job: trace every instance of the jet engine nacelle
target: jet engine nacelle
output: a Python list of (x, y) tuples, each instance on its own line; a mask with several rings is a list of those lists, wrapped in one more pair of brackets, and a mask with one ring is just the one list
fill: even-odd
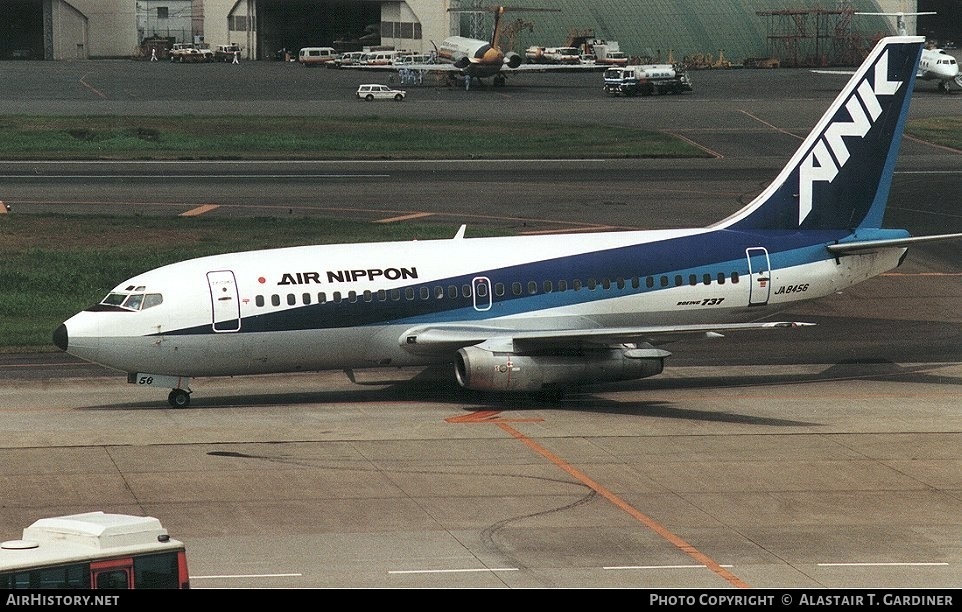
[(470, 58), (466, 54), (460, 53), (452, 56), (452, 62), (455, 67), (459, 69), (463, 69), (467, 68), (470, 64)]
[(504, 63), (510, 68), (516, 68), (522, 64), (524, 58), (517, 53), (513, 52), (507, 52), (504, 56)]
[(510, 353), (494, 352), (470, 345), (458, 351), (455, 365), (457, 381), (463, 388), (480, 391), (504, 391), (537, 392), (546, 389), (594, 383), (634, 380), (659, 374), (663, 371), (664, 359), (671, 353), (659, 349), (623, 347), (585, 351), (578, 354), (519, 355)]

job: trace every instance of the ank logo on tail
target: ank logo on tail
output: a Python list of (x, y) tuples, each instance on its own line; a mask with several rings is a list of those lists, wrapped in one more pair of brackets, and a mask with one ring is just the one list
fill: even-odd
[(832, 230), (853, 231), (858, 228), (879, 228), (882, 220), (907, 116), (921, 48), (920, 37), (891, 37), (880, 42), (840, 93), (776, 178), (751, 204), (720, 224), (724, 227), (754, 231), (811, 231)]
[(826, 181), (831, 183), (851, 156), (843, 137), (848, 136), (864, 138), (884, 111), (878, 96), (891, 96), (897, 93), (904, 81), (890, 81), (888, 77), (889, 52), (885, 51), (874, 66), (874, 84), (867, 79), (862, 82), (844, 105), (850, 117), (850, 121), (835, 120), (827, 128), (800, 165), (799, 170), (799, 208), (798, 223), (800, 227), (812, 210), (813, 186), (815, 181)]

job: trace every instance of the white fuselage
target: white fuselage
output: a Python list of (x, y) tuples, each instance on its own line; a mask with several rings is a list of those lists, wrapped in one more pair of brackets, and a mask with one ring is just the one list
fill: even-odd
[[(627, 275), (599, 259), (594, 270), (575, 275), (552, 265), (532, 265), (528, 274), (515, 268), (531, 263), (558, 261), (588, 252), (630, 250), (632, 245), (668, 241), (682, 236), (697, 237), (706, 230), (622, 232), (587, 235), (459, 239), (359, 245), (311, 246), (207, 257), (169, 265), (125, 281), (115, 291), (134, 286), (163, 297), (162, 304), (139, 311), (83, 311), (67, 321), (70, 354), (126, 372), (151, 372), (191, 377), (383, 366), (418, 365), (439, 362), (439, 356), (414, 353), (404, 344), (405, 331), (427, 323), (460, 323), (512, 330), (566, 329), (752, 321), (796, 301), (826, 296), (896, 266), (902, 250), (813, 261), (788, 267), (773, 267), (762, 244), (754, 254), (756, 270), (747, 274), (750, 261), (722, 262), (690, 271), (637, 270), (637, 275)], [(735, 263), (743, 268), (734, 283)]]
[(924, 49), (919, 64), (919, 78), (923, 80), (933, 80), (944, 81), (955, 80), (959, 75), (959, 65), (955, 58), (944, 51), (939, 49)]

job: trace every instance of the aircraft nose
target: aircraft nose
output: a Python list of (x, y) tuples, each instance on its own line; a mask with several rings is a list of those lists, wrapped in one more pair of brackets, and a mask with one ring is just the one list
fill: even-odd
[(68, 347), (68, 334), (66, 325), (62, 324), (53, 331), (53, 344), (65, 352)]

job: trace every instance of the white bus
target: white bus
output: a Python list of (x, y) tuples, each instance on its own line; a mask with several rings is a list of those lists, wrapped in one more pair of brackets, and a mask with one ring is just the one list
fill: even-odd
[(190, 589), (184, 543), (171, 538), (157, 518), (97, 512), (39, 519), (23, 530), (22, 539), (0, 542), (0, 590), (16, 589)]

